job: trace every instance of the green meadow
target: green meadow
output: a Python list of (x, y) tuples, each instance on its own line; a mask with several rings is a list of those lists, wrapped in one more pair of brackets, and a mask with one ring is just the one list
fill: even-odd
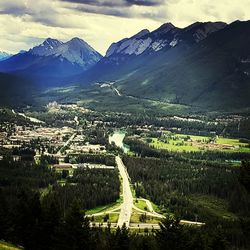
[(192, 135), (180, 134), (175, 134), (167, 132), (160, 138), (143, 138), (147, 141), (151, 140), (150, 145), (158, 149), (165, 149), (170, 151), (185, 152), (191, 152), (207, 150), (216, 150), (230, 152), (250, 152), (250, 148), (249, 143), (242, 142), (238, 139), (219, 137), (197, 136)]

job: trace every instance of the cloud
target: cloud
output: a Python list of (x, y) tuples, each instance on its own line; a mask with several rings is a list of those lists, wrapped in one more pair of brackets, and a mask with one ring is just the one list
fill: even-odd
[(138, 18), (153, 18), (150, 13), (154, 12), (157, 7), (164, 6), (165, 0), (60, 0), (61, 2), (68, 3), (64, 6), (67, 8), (73, 9), (79, 12), (106, 15), (119, 17)]
[(163, 4), (166, 2), (163, 0), (126, 0), (126, 2), (130, 5), (148, 6), (158, 6)]
[(4, 1), (0, 3), (0, 14), (10, 14), (16, 16), (22, 15), (22, 14), (27, 12), (28, 10), (28, 9), (24, 1), (20, 0), (19, 2), (13, 1), (8, 1), (2, 0)]
[(120, 17), (133, 17), (131, 10), (124, 11), (122, 8), (116, 8), (105, 6), (99, 7), (91, 5), (82, 5), (78, 6), (76, 7), (78, 8), (72, 7), (72, 9), (77, 11), (80, 12), (91, 13), (104, 15)]
[(37, 1), (31, 0), (12, 0), (11, 2), (7, 0), (1, 0), (0, 5), (0, 15), (6, 15), (18, 17), (21, 17), (24, 22), (29, 22), (40, 23), (47, 26), (51, 27), (70, 28), (75, 28), (79, 27), (84, 28), (84, 26), (80, 21), (79, 23), (79, 18), (74, 18), (75, 14), (69, 9), (62, 7), (58, 1), (42, 0)]
[(66, 2), (82, 4), (95, 6), (112, 7), (126, 7), (135, 5), (138, 6), (155, 6), (163, 4), (166, 1), (164, 0), (60, 0)]
[[(0, 0), (0, 15), (8, 15), (22, 17), (24, 21), (32, 22), (38, 22), (48, 26), (69, 28), (73, 28), (80, 25), (74, 21), (73, 17), (70, 21), (67, 17), (73, 12), (77, 15), (87, 13), (126, 18), (152, 18), (157, 19), (158, 8), (165, 3), (166, 0), (40, 0), (36, 1), (32, 0)], [(162, 21), (162, 14), (158, 19)]]

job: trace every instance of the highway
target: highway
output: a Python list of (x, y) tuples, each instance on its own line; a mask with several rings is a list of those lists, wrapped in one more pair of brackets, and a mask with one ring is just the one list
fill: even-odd
[(65, 143), (56, 154), (57, 155), (62, 155), (61, 151), (64, 147), (68, 146), (73, 139), (74, 139), (77, 134), (78, 133), (74, 133)]
[[(146, 202), (149, 211), (145, 211), (138, 208), (133, 204), (133, 197), (130, 186), (130, 179), (127, 170), (120, 157), (121, 156), (116, 156), (116, 161), (119, 172), (122, 179), (122, 190), (123, 202), (121, 206), (106, 212), (101, 212), (90, 216), (96, 216), (115, 212), (116, 214), (120, 207), (120, 213), (117, 223), (111, 223), (110, 227), (122, 227), (124, 223), (127, 228), (142, 229), (148, 228), (149, 229), (158, 229), (160, 228), (159, 224), (141, 223), (130, 223), (131, 213), (132, 215), (132, 209), (134, 209), (141, 213), (145, 213), (149, 216), (163, 219), (165, 216), (155, 212), (150, 201), (146, 199), (141, 199)], [(198, 226), (206, 225), (204, 223), (184, 220), (180, 220), (180, 224)], [(109, 223), (91, 223), (91, 226), (98, 227), (107, 227)]]
[(125, 222), (126, 227), (129, 227), (130, 218), (132, 213), (133, 204), (133, 200), (132, 191), (131, 193), (129, 178), (126, 168), (123, 163), (119, 155), (116, 157), (116, 161), (122, 180), (123, 200), (123, 202), (121, 206), (121, 210), (118, 221), (117, 226), (122, 227)]

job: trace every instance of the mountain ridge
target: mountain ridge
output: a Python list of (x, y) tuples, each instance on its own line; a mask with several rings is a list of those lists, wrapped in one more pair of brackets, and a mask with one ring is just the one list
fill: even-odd
[[(79, 89), (92, 89), (95, 97), (100, 93), (100, 97), (104, 94), (97, 83), (102, 82), (112, 83), (114, 88), (120, 93), (120, 98), (131, 100), (131, 96), (138, 99), (144, 99), (180, 105), (184, 105), (212, 110), (235, 109), (250, 107), (250, 50), (248, 45), (250, 41), (250, 21), (237, 21), (230, 24), (219, 22), (197, 22), (181, 29), (170, 23), (163, 24), (157, 29), (151, 32), (145, 29), (132, 36), (111, 44), (105, 56), (100, 58), (95, 64), (86, 70), (82, 69), (81, 65), (73, 62), (80, 57), (75, 58), (72, 54), (63, 52), (69, 51), (70, 46), (77, 49), (79, 44), (85, 43), (80, 38), (73, 38), (65, 43), (54, 39), (45, 39), (43, 47), (33, 48), (36, 53), (44, 53), (49, 56), (40, 56), (28, 52), (11, 57), (7, 62), (16, 62), (18, 67), (17, 56), (24, 68), (16, 69), (15, 74), (27, 77), (31, 69), (40, 74), (39, 82), (48, 82), (48, 74), (51, 78), (51, 84), (46, 86), (61, 86), (74, 83), (78, 88), (78, 92), (74, 93), (74, 100), (81, 100), (82, 96)], [(25, 66), (23, 58), (28, 54), (30, 58)], [(36, 67), (28, 65), (30, 61), (36, 62)], [(91, 52), (93, 47), (84, 45)], [(61, 75), (60, 81), (56, 78)], [(51, 59), (49, 64), (47, 58)], [(49, 49), (44, 49), (47, 45)]]
[[(148, 98), (154, 100), (159, 100), (164, 102), (195, 106), (204, 108), (215, 109), (226, 109), (246, 107), (250, 107), (250, 103), (249, 99), (250, 93), (250, 66), (249, 62), (250, 54), (248, 43), (250, 42), (250, 21), (244, 22), (234, 22), (228, 25), (221, 22), (216, 22), (196, 23), (185, 28), (181, 29), (166, 25), (168, 31), (164, 32), (164, 25), (160, 28), (140, 38), (147, 39), (151, 37), (158, 39), (164, 38), (167, 43), (160, 49), (156, 51), (149, 47), (142, 53), (138, 55), (132, 53), (131, 55), (123, 53), (126, 47), (107, 57), (102, 58), (98, 63), (83, 76), (79, 77), (79, 81), (83, 86), (87, 84), (93, 84), (96, 82), (114, 82), (117, 89), (125, 96), (135, 96), (138, 98)], [(120, 42), (119, 46), (124, 42), (124, 38)], [(175, 44), (173, 42), (176, 37), (177, 40)]]
[(63, 77), (68, 77), (74, 75), (79, 74), (85, 71), (91, 67), (99, 61), (103, 57), (83, 40), (78, 38), (74, 38), (69, 41), (64, 43), (56, 39), (48, 38), (42, 43), (32, 48), (28, 51), (21, 53), (19, 53), (4, 61), (0, 62), (0, 72), (13, 73), (23, 75), (30, 75), (35, 81), (39, 81), (39, 79), (46, 80), (46, 76), (49, 81), (63, 82), (64, 81)]

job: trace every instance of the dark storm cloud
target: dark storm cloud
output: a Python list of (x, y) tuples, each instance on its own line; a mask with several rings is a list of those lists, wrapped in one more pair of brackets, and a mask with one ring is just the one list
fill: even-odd
[(126, 7), (135, 5), (140, 6), (155, 6), (163, 4), (166, 1), (164, 0), (62, 0), (60, 1), (75, 3), (90, 5), (95, 6), (101, 6), (116, 7), (120, 6), (121, 7)]
[(145, 0), (147, 1), (143, 0), (128, 0), (124, 1), (128, 3), (126, 4), (132, 5), (147, 6), (155, 6), (163, 4), (166, 1), (161, 0), (163, 1), (159, 0)]
[(123, 8), (113, 8), (105, 6), (101, 7), (91, 6), (86, 5), (82, 6), (78, 6), (77, 9), (79, 11), (87, 13), (91, 13), (98, 14), (114, 16), (119, 17), (132, 17), (132, 13), (129, 11), (124, 11)]
[(23, 0), (20, 0), (16, 1), (10, 1), (0, 2), (0, 15), (10, 15), (15, 17), (19, 17), (24, 21), (32, 22), (37, 23), (41, 23), (47, 26), (55, 27), (68, 28), (72, 28), (76, 26), (76, 22), (74, 24), (72, 20), (67, 20), (67, 22), (65, 22), (65, 20), (61, 14), (60, 10), (55, 8), (51, 7), (50, 1), (44, 0), (37, 3), (33, 2), (29, 2), (29, 4), (28, 4)]
[[(74, 19), (65, 21), (63, 15), (69, 11), (72, 11), (69, 13), (78, 13), (76, 12), (98, 14), (108, 16), (132, 18), (154, 18), (159, 10), (155, 10), (158, 6), (165, 3), (166, 0), (40, 0), (36, 1), (32, 0), (0, 0), (0, 15), (9, 15), (19, 17), (24, 21), (37, 23), (41, 23), (47, 26), (65, 28), (82, 27), (82, 24), (75, 22)], [(149, 6), (154, 7), (154, 12), (152, 12)]]
[(65, 2), (81, 4), (85, 5), (94, 6), (113, 7), (124, 6), (124, 1), (116, 0), (61, 0), (59, 1)]
[(165, 0), (59, 0), (61, 1), (71, 3), (77, 3), (77, 6), (73, 5), (69, 5), (66, 7), (79, 11), (87, 13), (92, 13), (97, 14), (114, 16), (121, 17), (146, 17), (147, 15), (144, 11), (142, 14), (140, 10), (136, 10), (132, 7), (140, 6), (145, 7), (151, 7), (163, 5), (165, 2)]
[(28, 8), (27, 10), (26, 6), (22, 5), (9, 5), (11, 6), (5, 5), (7, 6), (1, 6), (0, 9), (0, 14), (10, 14), (14, 16), (18, 16), (23, 15), (23, 14), (28, 12)]

